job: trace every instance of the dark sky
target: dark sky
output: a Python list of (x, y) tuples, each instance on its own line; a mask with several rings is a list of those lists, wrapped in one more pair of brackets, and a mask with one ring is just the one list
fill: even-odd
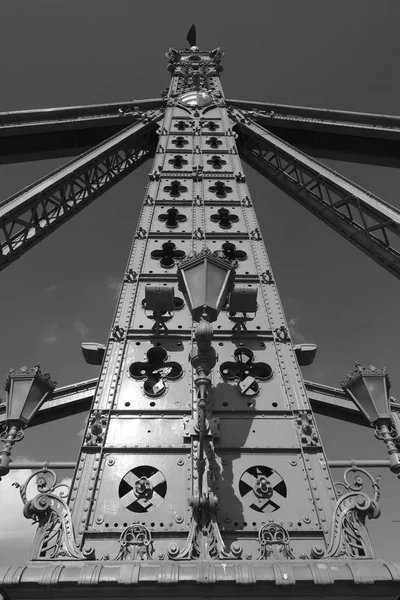
[[(333, 2), (290, 0), (168, 2), (27, 0), (2, 3), (0, 27), (1, 84), (0, 111), (111, 102), (157, 97), (170, 81), (165, 54), (169, 47), (184, 48), (187, 29), (196, 22), (200, 48), (220, 47), (226, 52), (222, 80), (226, 97), (385, 114), (398, 114), (400, 90), (398, 73), (400, 4), (392, 1), (340, 0)], [(123, 274), (150, 166), (149, 162), (1, 273), (0, 372), (5, 377), (10, 367), (39, 363), (62, 385), (97, 376), (97, 369), (84, 364), (80, 350), (81, 341), (106, 341), (121, 278)], [(246, 168), (250, 189), (294, 340), (316, 342), (319, 348), (314, 366), (304, 370), (304, 378), (336, 386), (357, 361), (388, 367), (393, 385), (392, 393), (400, 398), (399, 347), (399, 282), (257, 174)], [(74, 460), (78, 454), (83, 417), (78, 415), (28, 432), (13, 455), (39, 459)], [(324, 418), (317, 419), (329, 458), (385, 458), (384, 447), (373, 438), (373, 431)], [(398, 507), (399, 481), (388, 471), (383, 471), (383, 518), (371, 524), (375, 550), (381, 558), (397, 560), (400, 527)], [(400, 173), (395, 169), (329, 161), (328, 165), (399, 208)], [(24, 561), (25, 522), (9, 519), (11, 507), (17, 506), (17, 492), (8, 484), (18, 476), (11, 475), (0, 484), (0, 515), (7, 511), (7, 527), (0, 522), (0, 563)], [(2, 199), (64, 162), (56, 160), (1, 167), (0, 189)]]

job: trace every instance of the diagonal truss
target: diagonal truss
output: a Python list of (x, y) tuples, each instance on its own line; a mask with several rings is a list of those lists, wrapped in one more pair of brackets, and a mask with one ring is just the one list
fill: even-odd
[(400, 212), (393, 207), (292, 146), (255, 123), (247, 116), (237, 109), (231, 109), (231, 116), (237, 124), (237, 144), (241, 157), (251, 166), (261, 173), (270, 181), (298, 202), (395, 276), (400, 278)]
[(227, 100), (229, 106), (239, 109), (255, 122), (274, 134), (312, 156), (340, 160), (387, 166), (400, 167), (400, 117), (388, 115), (382, 115), (325, 109), (236, 100)]
[(158, 138), (157, 134), (158, 122), (162, 116), (161, 110), (142, 115), (140, 122), (129, 127), (42, 179), (0, 203), (0, 270), (15, 260), (30, 248), (53, 231), (145, 161), (154, 154)]
[(0, 113), (0, 164), (69, 156), (76, 156), (100, 143), (131, 125), (140, 121), (144, 111), (160, 109), (166, 102), (161, 98), (126, 102), (44, 109), (16, 111)]

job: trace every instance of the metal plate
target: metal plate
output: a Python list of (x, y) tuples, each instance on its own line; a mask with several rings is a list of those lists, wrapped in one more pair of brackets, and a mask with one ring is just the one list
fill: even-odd
[(147, 248), (143, 266), (142, 273), (171, 273), (176, 274), (176, 265), (170, 268), (163, 268), (160, 264), (160, 260), (154, 259), (150, 256), (153, 250), (160, 250), (165, 242), (171, 241), (176, 244), (176, 249), (184, 251), (187, 255), (192, 249), (192, 243), (191, 239), (185, 239), (177, 237), (177, 233), (171, 233), (171, 237), (169, 239), (159, 238), (154, 239), (152, 238), (148, 240)]
[[(259, 411), (289, 410), (289, 405), (281, 377), (273, 342), (257, 340), (253, 338), (244, 340), (235, 345), (228, 341), (220, 342), (216, 346), (219, 356), (218, 365), (214, 371), (213, 380), (213, 411), (243, 411), (248, 410), (252, 412)], [(220, 368), (224, 362), (235, 362), (234, 351), (242, 346), (253, 350), (255, 362), (268, 364), (272, 369), (273, 374), (271, 379), (267, 381), (258, 381), (259, 387), (259, 394), (254, 397), (240, 393), (237, 387), (237, 382), (228, 380), (221, 375)], [(259, 346), (265, 344), (264, 348)]]
[[(138, 287), (138, 301), (136, 310), (130, 327), (138, 331), (152, 329), (155, 320), (151, 318), (153, 312), (144, 310), (142, 304), (142, 300), (145, 299), (145, 286), (150, 284), (140, 283)], [(168, 330), (186, 330), (190, 328), (192, 323), (191, 316), (186, 304), (184, 304), (183, 308), (172, 312), (172, 318), (168, 321), (166, 323)], [(177, 283), (171, 282), (161, 282), (157, 282), (157, 285), (164, 285), (173, 286), (175, 297), (183, 300), (182, 294), (178, 289)], [(163, 330), (161, 328), (162, 335), (165, 335)]]
[(257, 274), (252, 256), (252, 252), (249, 240), (235, 239), (230, 240), (230, 234), (229, 230), (225, 232), (221, 229), (218, 233), (218, 240), (211, 232), (207, 236), (207, 245), (211, 251), (222, 251), (222, 244), (229, 240), (237, 247), (234, 249), (244, 251), (247, 255), (246, 259), (238, 261), (236, 272), (237, 276), (245, 274)]
[(108, 448), (112, 447), (125, 448), (137, 448), (143, 447), (147, 448), (176, 447), (181, 447), (185, 446), (183, 436), (184, 432), (183, 421), (181, 417), (176, 418), (168, 416), (160, 418), (147, 418), (143, 416), (139, 417), (130, 415), (125, 417), (119, 416), (111, 416), (105, 443)]
[[(221, 527), (229, 530), (246, 525), (259, 529), (263, 523), (267, 522), (271, 519), (278, 523), (282, 523), (288, 530), (300, 531), (319, 531), (319, 527), (301, 457), (295, 454), (288, 455), (252, 453), (248, 455), (239, 452), (219, 454), (223, 460), (219, 483), (217, 483), (217, 493), (219, 500), (218, 520)], [(257, 478), (257, 472), (256, 467), (262, 467), (258, 471), (261, 475), (264, 467), (267, 474), (269, 469), (273, 471), (268, 477), (272, 490), (272, 494), (270, 498), (260, 502), (256, 494), (250, 490)]]
[[(180, 151), (192, 151), (194, 147), (194, 141), (193, 134), (189, 134), (186, 132), (180, 132), (178, 131), (172, 135), (171, 134), (168, 138), (166, 151), (169, 152), (180, 153)], [(180, 136), (184, 138), (188, 143), (183, 145), (182, 147), (177, 146), (175, 142), (177, 137), (181, 137)]]
[(172, 199), (171, 199), (163, 206), (156, 206), (154, 211), (152, 232), (154, 233), (161, 232), (166, 233), (170, 232), (171, 235), (178, 235), (185, 232), (192, 232), (193, 227), (192, 222), (192, 208), (190, 207), (176, 206), (179, 210), (179, 214), (186, 217), (185, 221), (178, 222), (177, 227), (173, 228), (167, 227), (165, 220), (161, 220), (157, 217), (167, 215), (167, 210), (175, 206)]
[(217, 442), (219, 448), (237, 448), (237, 447), (249, 449), (265, 448), (278, 449), (300, 449), (295, 426), (293, 419), (281, 417), (281, 418), (257, 416), (253, 418), (250, 416), (235, 417), (234, 415), (225, 415), (220, 420), (220, 427), (219, 425), (220, 436)]
[(186, 361), (189, 353), (189, 342), (177, 340), (156, 338), (153, 344), (145, 340), (128, 341), (128, 346), (123, 365), (122, 370), (125, 375), (122, 379), (121, 386), (117, 391), (115, 407), (119, 410), (172, 410), (180, 410), (189, 409), (191, 404), (191, 394), (188, 389), (191, 373), (191, 368), (189, 373), (183, 370), (182, 378), (176, 381), (165, 381), (166, 389), (162, 396), (150, 397), (144, 393), (144, 381), (132, 379), (129, 373), (129, 368), (132, 363), (139, 362), (147, 362), (147, 350), (154, 347), (157, 342), (168, 351), (167, 361), (179, 362), (182, 366)]
[[(236, 182), (234, 178), (224, 178), (222, 174), (221, 177), (215, 178), (216, 177), (210, 178), (205, 177), (203, 180), (204, 190), (204, 199), (210, 201), (214, 200), (218, 202), (219, 205), (216, 210), (212, 210), (209, 214), (211, 207), (206, 206), (206, 222), (211, 224), (209, 217), (211, 213), (217, 212), (217, 209), (220, 208), (220, 204), (222, 201), (228, 203), (233, 200), (239, 200), (238, 196), (236, 192)], [(208, 188), (214, 188), (217, 181), (220, 181), (224, 183), (226, 187), (230, 187), (231, 191), (226, 191), (226, 195), (222, 198), (216, 195), (216, 191), (212, 191)], [(240, 217), (240, 215), (237, 211), (237, 206), (231, 210)], [(232, 229), (235, 231), (239, 228), (234, 225)], [(224, 142), (224, 138), (220, 138), (220, 141)], [(245, 229), (242, 223), (242, 231)], [(225, 159), (229, 158), (226, 155)], [(219, 146), (220, 149), (223, 146)]]
[[(168, 177), (166, 178), (162, 177), (159, 182), (159, 188), (157, 196), (157, 200), (165, 202), (167, 208), (173, 206), (178, 206), (180, 200), (187, 200), (191, 201), (193, 196), (193, 181), (190, 176), (182, 178), (177, 176), (176, 178)], [(187, 188), (187, 191), (180, 191), (180, 196), (171, 196), (168, 189), (166, 190), (163, 188), (168, 187), (175, 181), (179, 181), (179, 183)]]
[[(104, 457), (104, 468), (100, 486), (96, 496), (90, 531), (105, 531), (122, 530), (126, 525), (136, 521), (143, 523), (151, 530), (160, 530), (165, 531), (182, 530), (188, 523), (189, 512), (187, 499), (191, 488), (188, 469), (189, 462), (185, 453), (169, 455), (164, 452), (160, 454), (141, 454), (135, 455), (111, 454)], [(152, 496), (142, 503), (143, 512), (137, 512), (132, 504), (138, 497), (128, 488), (133, 487), (138, 475), (134, 473), (130, 474), (133, 469), (140, 473), (141, 466), (150, 474), (149, 481), (154, 476), (154, 488), (158, 488)]]

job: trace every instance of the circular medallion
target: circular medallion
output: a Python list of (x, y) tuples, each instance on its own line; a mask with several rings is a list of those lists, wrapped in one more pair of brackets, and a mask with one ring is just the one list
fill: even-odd
[(180, 101), (187, 106), (200, 107), (209, 106), (213, 101), (212, 96), (207, 92), (199, 90), (194, 90), (189, 92), (185, 93), (180, 97)]
[(285, 482), (279, 474), (268, 466), (258, 465), (248, 468), (242, 475), (239, 482), (239, 492), (247, 506), (255, 511), (263, 513), (274, 512), (280, 508), (287, 495), (287, 490)]
[(132, 469), (123, 477), (120, 483), (118, 491), (120, 500), (125, 507), (132, 512), (141, 513), (148, 512), (158, 507), (164, 499), (167, 489), (167, 485), (165, 477), (157, 468), (147, 465), (143, 465)]

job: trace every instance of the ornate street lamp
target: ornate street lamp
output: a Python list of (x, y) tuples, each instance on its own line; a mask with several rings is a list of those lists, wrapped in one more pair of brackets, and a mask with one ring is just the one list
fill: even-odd
[(10, 370), (5, 384), (5, 388), (7, 393), (6, 406), (6, 421), (0, 434), (0, 439), (3, 443), (3, 447), (0, 453), (0, 478), (9, 472), (9, 465), (11, 461), (11, 450), (16, 441), (20, 441), (24, 436), (24, 430), (46, 399), (48, 395), (56, 387), (56, 382), (52, 381), (49, 373), (41, 373), (39, 364), (34, 367), (30, 368), (24, 366), (17, 370)]
[(377, 368), (373, 366), (367, 367), (363, 367), (358, 363), (356, 363), (356, 368), (341, 384), (343, 389), (348, 393), (358, 407), (360, 411), (375, 429), (375, 436), (379, 439), (383, 440), (387, 447), (390, 460), (390, 468), (400, 479), (400, 454), (399, 449), (394, 441), (397, 437), (397, 433), (393, 426), (391, 418), (390, 399), (389, 395), (390, 385), (388, 374), (385, 368)]
[(209, 249), (205, 248), (201, 252), (195, 254), (181, 262), (178, 268), (178, 278), (179, 288), (183, 294), (191, 312), (193, 319), (198, 322), (195, 332), (195, 338), (198, 346), (193, 349), (191, 356), (191, 363), (196, 372), (195, 384), (198, 394), (198, 420), (199, 440), (197, 464), (198, 476), (198, 493), (200, 499), (202, 495), (202, 485), (205, 466), (204, 453), (204, 438), (207, 431), (206, 422), (206, 401), (211, 382), (208, 376), (216, 363), (217, 357), (215, 350), (211, 345), (213, 331), (211, 323), (217, 319), (229, 292), (232, 291), (235, 272), (233, 266), (230, 261), (217, 257)]

